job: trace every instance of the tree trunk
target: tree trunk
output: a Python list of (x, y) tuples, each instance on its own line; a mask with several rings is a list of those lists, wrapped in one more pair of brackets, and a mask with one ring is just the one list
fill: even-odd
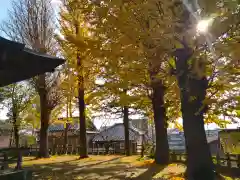
[(40, 146), (39, 153), (38, 157), (41, 158), (49, 158), (49, 154), (48, 141), (48, 124), (44, 123), (46, 122), (41, 122), (40, 137)]
[(80, 88), (79, 89), (78, 99), (79, 105), (79, 111), (80, 117), (78, 118), (80, 118), (79, 122), (80, 128), (80, 158), (87, 158), (88, 156), (87, 147), (86, 130), (86, 126), (85, 109), (84, 94), (84, 90)]
[(204, 119), (203, 115), (206, 108), (204, 107), (203, 100), (205, 99), (208, 82), (205, 76), (201, 77), (197, 77), (194, 73), (193, 69), (191, 69), (190, 64), (195, 63), (193, 62), (189, 63), (190, 58), (192, 55), (192, 49), (185, 47), (184, 48), (175, 50), (177, 79), (181, 94), (181, 108), (183, 120), (183, 125), (186, 144), (187, 155), (187, 175), (190, 180), (201, 180), (203, 179), (210, 180), (214, 179), (213, 166), (210, 150), (207, 141), (204, 126)]
[(66, 124), (64, 131), (64, 149), (67, 149), (68, 143), (68, 131), (69, 125), (68, 121), (69, 115), (68, 100), (67, 101), (67, 108), (66, 106), (67, 115), (66, 116), (67, 120), (66, 121), (68, 122), (65, 122)]
[(130, 154), (130, 146), (129, 131), (129, 114), (128, 107), (126, 106), (124, 106), (123, 111), (123, 117), (124, 115), (123, 120), (124, 127), (125, 143), (125, 152), (126, 156), (130, 156), (131, 152)]
[(50, 110), (48, 109), (47, 94), (45, 76), (45, 74), (39, 76), (39, 88), (38, 92), (40, 97), (40, 102), (41, 120), (40, 137), (40, 141), (39, 158), (47, 158), (49, 157), (48, 140), (48, 130), (50, 115)]
[[(85, 104), (84, 95), (85, 97), (84, 88), (84, 82), (83, 67), (83, 63), (78, 50), (77, 53), (77, 61), (78, 79), (78, 92), (79, 118), (79, 122), (80, 130), (79, 128), (80, 138), (80, 149), (79, 147), (80, 158), (86, 158), (88, 157), (87, 146), (86, 131), (86, 127), (85, 108)], [(76, 35), (78, 35), (79, 31), (79, 25), (77, 24), (75, 25), (76, 31)]]
[(152, 103), (154, 116), (155, 130), (156, 144), (155, 159), (155, 163), (164, 165), (168, 164), (169, 160), (169, 148), (168, 141), (167, 130), (166, 113), (164, 105), (164, 90), (165, 88), (161, 80), (156, 79), (152, 81), (152, 88), (153, 92), (152, 97)]
[(13, 112), (13, 120), (14, 132), (14, 136), (16, 148), (19, 148), (19, 128), (17, 122), (17, 117), (16, 113)]

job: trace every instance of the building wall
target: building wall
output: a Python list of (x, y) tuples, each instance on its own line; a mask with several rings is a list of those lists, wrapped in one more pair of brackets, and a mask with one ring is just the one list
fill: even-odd
[[(93, 146), (94, 150), (94, 152), (98, 152), (103, 151), (105, 152), (105, 146), (107, 142), (109, 146), (109, 147), (113, 149), (111, 150), (114, 150), (114, 153), (120, 154), (124, 154), (125, 152), (125, 143), (122, 139), (122, 141), (108, 142), (98, 141), (100, 142), (95, 142)], [(130, 141), (130, 151), (132, 154), (136, 154), (137, 152), (137, 143), (134, 141)]]
[(179, 133), (177, 134), (168, 134), (168, 141), (170, 150), (180, 152), (184, 152), (185, 150), (185, 140), (183, 134)]
[(10, 135), (1, 135), (0, 138), (0, 148), (5, 148), (9, 147), (10, 141)]
[(148, 123), (147, 119), (132, 119), (130, 122), (131, 125), (132, 123), (132, 126), (142, 131), (148, 131)]
[[(55, 146), (58, 145), (65, 145), (64, 138), (64, 133), (60, 132), (55, 132), (53, 133), (49, 133), (48, 142), (49, 140), (49, 148), (52, 148), (55, 144)], [(74, 148), (78, 147), (79, 145), (79, 135), (74, 134), (74, 133), (69, 131), (68, 134), (68, 145), (70, 145)], [(93, 147), (92, 146), (92, 141), (91, 143), (92, 137), (95, 135), (93, 134), (87, 134), (87, 143), (89, 148)]]

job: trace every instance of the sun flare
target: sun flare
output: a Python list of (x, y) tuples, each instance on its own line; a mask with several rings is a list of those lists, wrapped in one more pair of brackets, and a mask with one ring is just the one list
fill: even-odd
[(199, 21), (196, 28), (199, 33), (206, 33), (207, 32), (209, 27), (211, 24), (213, 19), (207, 19)]

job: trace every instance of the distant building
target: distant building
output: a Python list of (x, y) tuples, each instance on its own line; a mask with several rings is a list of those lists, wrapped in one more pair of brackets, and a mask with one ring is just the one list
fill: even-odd
[(240, 154), (240, 130), (239, 128), (237, 129), (228, 129), (222, 130), (219, 132), (220, 142), (221, 145), (224, 152), (225, 153), (236, 154)]
[(139, 129), (139, 130), (147, 133), (149, 128), (149, 126), (148, 119), (130, 119), (130, 121), (129, 121), (131, 126), (135, 127), (135, 128)]
[(176, 151), (179, 152), (184, 152), (185, 150), (185, 142), (184, 133), (180, 131), (177, 129), (168, 129), (168, 137), (169, 149), (176, 152)]
[(102, 131), (109, 128), (110, 127), (112, 126), (103, 126), (101, 127), (100, 127), (99, 131)]
[[(185, 141), (184, 132), (179, 130), (175, 128), (176, 129), (169, 129), (167, 130), (168, 136), (168, 140), (169, 148), (171, 151), (180, 152), (185, 152), (186, 150), (185, 145)], [(222, 152), (221, 148), (219, 148), (219, 129), (214, 129), (216, 130), (206, 130), (206, 134), (208, 143), (212, 154), (217, 154), (218, 151)], [(155, 132), (154, 125), (152, 128), (151, 126), (149, 132), (151, 132), (149, 137), (154, 138), (155, 137)], [(155, 139), (151, 140), (153, 141), (155, 145)]]
[[(112, 126), (106, 129), (101, 131), (97, 134), (96, 134), (92, 140), (94, 150), (95, 149), (105, 149), (106, 147), (114, 149), (114, 153), (122, 153), (122, 155), (125, 151), (125, 143), (124, 145), (125, 138), (124, 131), (124, 127), (123, 123), (117, 123)], [(141, 147), (144, 135), (143, 132), (136, 128), (131, 125), (129, 127), (130, 148), (130, 149), (133, 154), (141, 151)]]
[[(49, 135), (48, 133), (49, 148), (53, 148), (55, 146), (64, 146), (65, 144), (65, 131), (66, 129), (64, 124), (62, 123), (54, 123), (49, 126), (48, 131)], [(67, 144), (75, 148), (79, 147), (79, 141), (80, 137), (79, 128), (79, 118), (77, 117), (73, 117), (71, 123), (68, 123), (67, 137)], [(87, 142), (88, 146), (91, 146), (92, 145), (91, 141), (94, 136), (94, 135), (98, 133), (96, 128), (92, 121), (91, 120), (87, 120), (86, 123), (87, 129), (86, 133), (87, 137)]]

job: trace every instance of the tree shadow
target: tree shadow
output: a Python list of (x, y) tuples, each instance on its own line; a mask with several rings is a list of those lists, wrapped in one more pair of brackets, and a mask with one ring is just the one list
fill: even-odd
[(133, 178), (129, 178), (131, 179), (136, 180), (149, 180), (151, 179), (162, 170), (166, 167), (166, 166), (154, 164), (152, 164), (148, 166), (147, 170), (138, 176)]
[[(80, 179), (80, 177), (86, 179), (84, 180), (103, 179), (114, 177), (114, 179), (120, 179), (124, 180), (126, 176), (126, 167), (127, 166), (122, 163), (115, 163), (105, 162), (105, 163), (90, 165), (84, 165), (80, 166), (72, 164), (64, 163), (62, 165), (56, 164), (52, 164), (47, 167), (49, 168), (35, 170), (33, 180), (43, 180), (51, 177), (52, 179), (56, 178), (57, 179), (63, 180), (68, 179)], [(128, 168), (128, 170), (130, 169), (132, 168)]]
[(236, 168), (222, 167), (217, 167), (216, 170), (216, 172), (222, 174), (222, 175), (232, 177), (233, 179), (235, 178), (239, 178), (240, 176), (240, 168)]
[(126, 180), (148, 180), (153, 179), (154, 176), (163, 170), (167, 166), (161, 166), (156, 164), (152, 164), (138, 167), (130, 165), (131, 163), (122, 162), (117, 160), (112, 160), (107, 162), (94, 164), (84, 165), (70, 164), (66, 162), (61, 164), (51, 164), (47, 167), (49, 168), (41, 169), (40, 166), (35, 170), (33, 180), (56, 179), (62, 180), (75, 179), (94, 180), (99, 179), (99, 180), (103, 179)]

